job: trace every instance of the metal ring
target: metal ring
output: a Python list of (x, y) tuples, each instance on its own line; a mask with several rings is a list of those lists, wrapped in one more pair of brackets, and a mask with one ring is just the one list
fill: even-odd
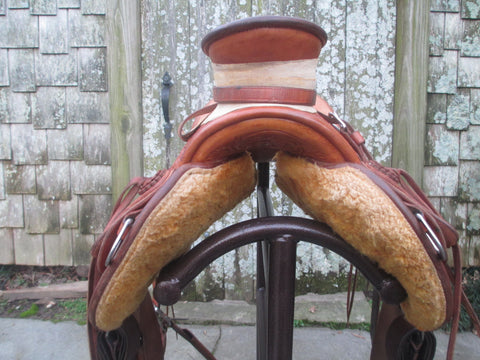
[(105, 266), (106, 268), (110, 264), (114, 257), (122, 241), (122, 238), (127, 228), (134, 222), (134, 218), (127, 218), (126, 220), (125, 218), (123, 225), (114, 242), (111, 249), (110, 250), (105, 262)]
[(416, 218), (420, 221), (427, 230), (426, 235), (429, 240), (434, 248), (437, 252), (441, 259), (441, 260), (445, 261), (447, 260), (447, 256), (445, 250), (442, 245), (440, 241), (433, 230), (430, 226), (425, 218), (421, 212), (416, 212), (415, 214)]
[[(346, 124), (338, 115), (334, 110), (333, 112), (329, 112), (329, 116), (334, 118), (340, 125), (342, 129), (346, 130), (347, 129), (347, 125)], [(337, 128), (337, 130), (341, 130), (339, 129)], [(335, 124), (334, 126), (336, 127)]]

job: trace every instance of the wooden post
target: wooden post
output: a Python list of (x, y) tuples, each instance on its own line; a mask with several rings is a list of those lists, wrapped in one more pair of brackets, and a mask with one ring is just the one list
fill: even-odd
[(141, 76), (141, 22), (139, 2), (126, 0), (108, 0), (107, 5), (107, 42), (109, 46), (107, 50), (109, 101), (110, 107), (112, 166), (112, 190), (114, 202), (118, 197), (122, 190), (131, 178), (143, 174), (142, 117)]
[(429, 47), (429, 23), (430, 1), (401, 0), (397, 2), (396, 57), (394, 104), (392, 166), (402, 168), (409, 172), (416, 181), (421, 185), (424, 162), (425, 122), (427, 107), (427, 86)]

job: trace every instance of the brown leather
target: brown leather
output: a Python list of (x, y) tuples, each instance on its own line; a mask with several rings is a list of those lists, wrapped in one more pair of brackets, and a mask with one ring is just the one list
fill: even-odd
[(225, 160), (241, 152), (247, 151), (251, 153), (256, 161), (270, 161), (278, 150), (290, 152), (299, 156), (307, 157), (333, 163), (349, 162), (360, 163), (359, 155), (349, 144), (343, 135), (317, 114), (284, 107), (268, 106), (270, 107), (250, 107), (233, 111), (214, 121), (208, 122), (200, 127), (182, 150), (177, 160), (184, 163)]
[(102, 331), (97, 328), (90, 322), (88, 323), (89, 343), (91, 358), (93, 360), (161, 360), (164, 356), (166, 345), (166, 332), (161, 329), (157, 320), (150, 297), (146, 297), (135, 313), (126, 319), (120, 328), (107, 333)]
[(210, 360), (216, 360), (213, 354), (199, 340), (190, 330), (178, 326), (174, 320), (170, 318), (161, 311), (160, 315), (165, 328), (171, 327), (177, 334), (181, 336), (193, 346), (205, 359)]
[[(92, 257), (92, 263), (90, 269), (91, 273), (89, 277), (90, 284), (88, 306), (93, 311), (89, 311), (89, 321), (95, 325), (95, 309), (100, 298), (111, 277), (122, 262), (116, 261), (106, 267), (106, 260), (119, 231), (125, 219), (131, 217), (135, 218), (135, 222), (129, 230), (123, 240), (122, 245), (117, 252), (115, 257), (121, 259), (125, 255), (139, 230), (150, 213), (154, 208), (176, 183), (179, 178), (187, 171), (193, 167), (200, 167), (207, 168), (212, 166), (211, 162), (197, 165), (191, 164), (178, 165), (177, 169), (173, 167), (166, 171), (161, 171), (163, 176), (156, 177), (158, 181), (154, 184), (149, 184), (148, 188), (144, 193), (134, 190), (129, 196), (120, 198), (116, 206), (117, 210), (106, 225), (105, 230), (93, 246), (91, 251)], [(148, 180), (144, 179), (136, 180), (142, 183)], [(135, 200), (128, 202), (131, 198), (138, 196)], [(142, 186), (135, 186), (134, 189), (140, 189)], [(131, 185), (128, 189), (132, 189)]]
[(224, 102), (231, 103), (271, 103), (297, 105), (314, 105), (316, 98), (316, 92), (313, 90), (302, 89), (298, 88), (276, 87), (243, 86), (241, 87), (213, 87), (213, 98), (215, 102), (220, 103)]
[[(215, 100), (189, 117), (180, 125), (180, 136), (188, 141), (170, 169), (159, 171), (153, 178), (134, 178), (120, 198), (104, 231), (92, 248), (92, 261), (89, 278), (88, 325), (92, 358), (96, 359), (99, 351), (106, 354), (129, 353), (127, 344), (133, 344), (138, 359), (162, 358), (165, 347), (165, 337), (157, 322), (151, 301), (148, 296), (135, 313), (128, 317), (119, 329), (114, 341), (106, 342), (101, 332), (95, 325), (95, 312), (99, 301), (144, 222), (153, 210), (170, 192), (179, 179), (192, 167), (209, 169), (249, 152), (256, 162), (268, 162), (280, 151), (304, 158), (324, 167), (350, 166), (361, 171), (390, 198), (413, 229), (424, 246), (441, 280), (447, 306), (445, 321), (454, 320), (449, 352), (451, 358), (462, 298), (461, 279), (461, 267), (457, 233), (437, 212), (417, 185), (404, 171), (385, 167), (374, 161), (367, 149), (363, 137), (347, 123), (338, 118), (325, 100), (318, 97), (309, 112), (285, 105), (286, 101), (307, 101), (303, 96), (311, 97), (313, 92), (271, 87), (250, 88), (216, 88), (216, 100), (222, 102), (260, 102), (274, 103), (268, 106), (248, 106), (229, 112), (209, 121), (209, 115), (217, 106)], [(317, 57), (327, 38), (322, 29), (305, 21), (266, 17), (236, 22), (213, 32), (205, 38), (202, 47), (214, 62), (222, 64), (308, 59)], [(429, 226), (439, 240), (441, 249), (452, 248), (455, 272), (450, 269), (446, 260), (439, 257), (437, 250), (428, 237), (425, 226)], [(135, 218), (134, 224), (126, 228), (122, 243), (115, 255), (115, 261), (108, 263), (107, 257), (112, 254), (112, 247), (126, 219)], [(417, 212), (425, 216), (425, 225), (417, 218)], [(189, 131), (183, 128), (190, 122), (194, 123)], [(137, 342), (140, 333), (144, 343)], [(275, 105), (275, 101), (281, 101), (283, 106)]]
[[(265, 109), (247, 108), (225, 115), (221, 120), (205, 124), (194, 134), (170, 169), (161, 172), (151, 179), (136, 179), (137, 183), (130, 184), (126, 193), (122, 195), (122, 201), (118, 201), (115, 210), (102, 235), (92, 248), (92, 255), (95, 260), (96, 273), (102, 276), (91, 280), (95, 282), (95, 289), (92, 289), (89, 305), (93, 310), (111, 276), (119, 265), (118, 261), (107, 267), (105, 261), (123, 221), (129, 217), (137, 217), (116, 256), (121, 259), (128, 250), (130, 244), (153, 208), (165, 196), (180, 177), (191, 167), (211, 167), (246, 152), (250, 152), (257, 161), (269, 161), (278, 150), (289, 151), (298, 155), (332, 163), (359, 162), (357, 153), (350, 148), (342, 135), (333, 130), (330, 124), (315, 115), (292, 109), (270, 107)], [(90, 313), (92, 323), (94, 312)], [(137, 194), (141, 196), (131, 201)]]
[(282, 61), (317, 58), (321, 49), (327, 41), (327, 36), (323, 29), (312, 23), (304, 20), (272, 16), (273, 17), (261, 17), (239, 20), (220, 27), (209, 33), (202, 41), (202, 49), (214, 63), (221, 64), (251, 63), (255, 62)]
[(435, 354), (436, 346), (436, 341), (434, 335), (428, 332), (424, 333), (417, 330), (404, 319), (402, 312), (398, 305), (391, 305), (383, 303), (382, 307), (376, 327), (377, 329), (372, 340), (372, 348), (370, 360), (432, 360)]
[[(449, 268), (445, 262), (439, 261), (438, 256), (430, 243), (425, 237), (425, 233), (412, 213), (412, 209), (419, 209), (425, 214), (441, 240), (443, 246), (456, 246), (455, 230), (443, 220), (426, 198), (414, 185), (408, 175), (399, 170), (386, 168), (372, 160), (365, 148), (363, 142), (351, 137), (354, 131), (337, 129), (334, 118), (324, 114), (313, 114), (293, 109), (273, 106), (264, 108), (248, 108), (237, 110), (211, 122), (201, 125), (189, 140), (171, 169), (161, 172), (151, 179), (138, 179), (139, 184), (131, 184), (127, 189), (140, 192), (141, 197), (131, 200), (133, 196), (128, 193), (123, 196), (124, 200), (131, 203), (126, 206), (121, 204), (116, 206), (117, 212), (107, 226), (106, 234), (115, 234), (122, 220), (129, 214), (134, 214), (141, 209), (143, 216), (148, 216), (148, 208), (154, 206), (166, 194), (176, 181), (192, 164), (206, 166), (225, 161), (241, 153), (250, 152), (257, 161), (269, 161), (278, 150), (287, 151), (296, 155), (312, 159), (323, 166), (353, 166), (365, 173), (391, 198), (419, 236), (432, 260), (444, 285), (445, 297), (453, 300), (450, 284)], [(92, 251), (96, 261), (95, 270), (102, 274), (102, 279), (97, 281), (89, 302), (89, 307), (94, 309), (96, 300), (115, 269), (115, 265), (107, 268), (103, 265), (107, 254), (112, 245), (113, 235), (109, 241), (97, 242)], [(446, 319), (451, 319), (458, 307), (449, 300)], [(137, 229), (131, 228), (129, 238), (133, 239)], [(459, 289), (457, 285), (454, 290), (457, 296)], [(121, 250), (117, 255), (120, 259), (123, 254)], [(318, 106), (322, 106), (322, 100), (318, 99)], [(128, 243), (122, 249), (128, 249)]]

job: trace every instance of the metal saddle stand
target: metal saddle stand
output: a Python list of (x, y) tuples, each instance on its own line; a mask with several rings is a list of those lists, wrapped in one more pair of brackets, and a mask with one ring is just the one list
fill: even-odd
[[(295, 276), (296, 262), (296, 246), (299, 241), (305, 241), (327, 248), (343, 257), (355, 266), (376, 289), (372, 308), (371, 329), (372, 344), (371, 359), (433, 359), (436, 343), (434, 335), (429, 332), (421, 332), (405, 321), (398, 304), (405, 299), (406, 293), (398, 281), (379, 269), (377, 265), (361, 254), (337, 235), (326, 225), (306, 218), (275, 216), (269, 192), (269, 163), (258, 163), (257, 195), (257, 218), (232, 225), (212, 235), (196, 246), (180, 258), (172, 262), (159, 273), (154, 291), (154, 297), (159, 305), (173, 305), (180, 300), (182, 290), (207, 266), (217, 258), (236, 248), (253, 243), (257, 243), (257, 275), (256, 298), (257, 315), (256, 328), (257, 341), (256, 346), (256, 360), (292, 360), (294, 316)], [(186, 338), (199, 350), (206, 359), (216, 359), (188, 330), (181, 329), (169, 318), (163, 325), (169, 325)], [(383, 303), (379, 313), (380, 299)]]

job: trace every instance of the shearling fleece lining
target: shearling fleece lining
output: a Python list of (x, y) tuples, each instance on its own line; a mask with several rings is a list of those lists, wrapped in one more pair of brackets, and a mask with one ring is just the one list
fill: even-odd
[(256, 179), (254, 163), (248, 154), (242, 157), (210, 169), (196, 168), (188, 170), (155, 208), (145, 222), (106, 288), (98, 304), (96, 311), (96, 324), (98, 328), (108, 331), (119, 327), (125, 318), (135, 311), (145, 296), (149, 285), (158, 272), (168, 263), (185, 252), (190, 246), (209, 226), (252, 192), (255, 186)]
[(414, 231), (389, 197), (364, 174), (360, 170), (347, 166), (332, 168), (323, 168), (304, 159), (293, 157), (280, 152), (276, 157), (277, 165), (277, 185), (299, 206), (307, 213), (318, 220), (326, 223), (346, 241), (372, 260), (378, 263), (380, 267), (398, 279), (409, 295), (401, 305), (407, 320), (418, 329), (424, 331), (434, 330), (443, 324), (446, 314), (446, 302), (442, 286), (433, 264)]

